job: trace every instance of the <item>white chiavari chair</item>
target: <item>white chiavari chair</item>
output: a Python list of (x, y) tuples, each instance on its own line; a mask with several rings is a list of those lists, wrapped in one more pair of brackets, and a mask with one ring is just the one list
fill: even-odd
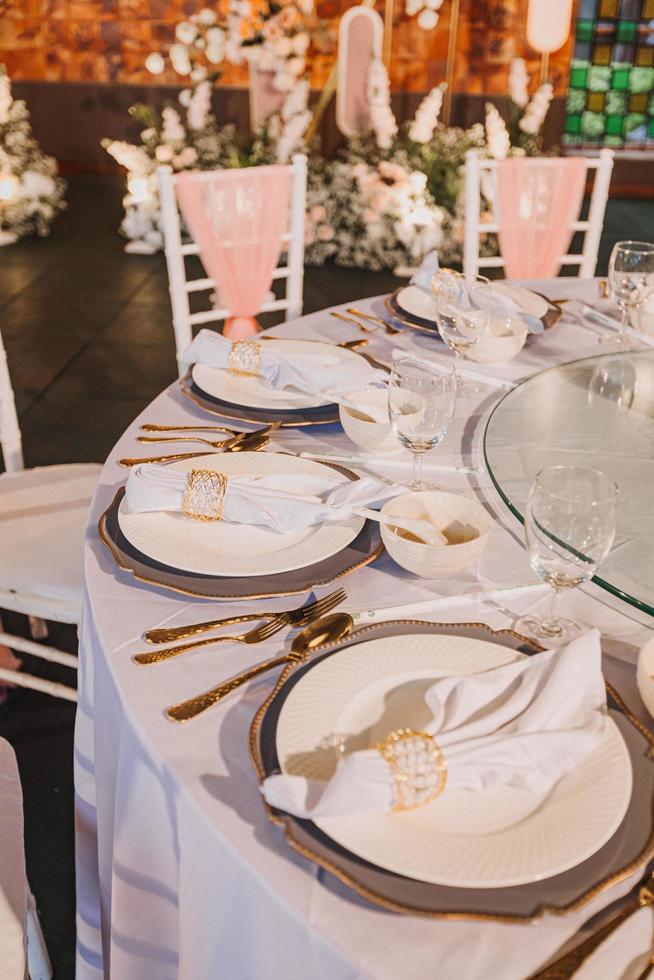
[[(190, 306), (190, 293), (219, 291), (220, 284), (210, 278), (188, 279), (185, 257), (198, 255), (199, 249), (195, 242), (183, 242), (181, 222), (175, 190), (176, 176), (170, 167), (159, 167), (157, 173), (162, 225), (175, 337), (176, 353), (180, 374), (184, 373), (181, 361), (183, 353), (193, 338), (193, 327), (221, 321), (230, 316), (229, 309), (219, 307), (192, 313)], [(270, 298), (262, 306), (260, 312), (283, 311), (287, 320), (301, 315), (303, 303), (304, 255), (307, 168), (307, 157), (296, 153), (291, 162), (292, 176), (288, 227), (283, 237), (285, 264), (281, 264), (274, 270), (273, 281), (286, 280), (285, 295), (281, 298)], [(203, 175), (199, 171), (197, 178), (202, 181)]]
[(9, 743), (0, 737), (0, 963), (2, 980), (50, 980), (52, 971), (33, 896), (30, 890), (26, 874), (24, 849), (22, 792), (15, 754)]
[[(98, 464), (66, 464), (24, 469), (21, 435), (4, 345), (0, 334), (0, 442), (6, 471), (0, 475), (0, 608), (46, 621), (78, 624), (81, 614), (83, 581), (82, 564), (82, 544), (91, 497), (101, 469)], [(0, 645), (72, 668), (77, 667), (77, 657), (49, 646), (5, 633), (0, 622)], [(77, 698), (74, 688), (51, 682), (0, 666), (0, 682), (38, 690), (73, 701)]]
[[(465, 172), (465, 192), (464, 272), (466, 276), (475, 276), (488, 269), (503, 268), (504, 264), (502, 256), (479, 256), (481, 236), (498, 235), (501, 220), (509, 220), (505, 215), (499, 216), (496, 176), (496, 160), (482, 158), (477, 151), (471, 150), (466, 153)], [(590, 199), (588, 218), (584, 220), (578, 219), (572, 224), (571, 232), (581, 232), (584, 237), (581, 253), (569, 253), (561, 256), (561, 266), (577, 266), (579, 278), (590, 278), (594, 276), (614, 160), (613, 151), (604, 147), (596, 158), (588, 158), (587, 171), (595, 174)], [(486, 199), (490, 199), (492, 215), (491, 220), (480, 220), (482, 191)]]

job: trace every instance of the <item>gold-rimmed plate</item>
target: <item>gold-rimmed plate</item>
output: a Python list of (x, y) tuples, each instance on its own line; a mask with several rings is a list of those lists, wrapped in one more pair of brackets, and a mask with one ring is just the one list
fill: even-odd
[(179, 381), (181, 393), (198, 407), (209, 414), (224, 419), (229, 419), (259, 424), (279, 423), (281, 427), (307, 427), (339, 423), (339, 410), (336, 404), (290, 410), (282, 410), (249, 408), (228, 402), (202, 391), (194, 382), (190, 372)]
[[(652, 817), (654, 794), (654, 762), (650, 753), (654, 740), (628, 712), (616, 692), (608, 688), (610, 715), (626, 744), (634, 775), (633, 790), (627, 812), (619, 827), (597, 852), (575, 867), (540, 882), (493, 889), (452, 887), (424, 882), (380, 868), (335, 843), (310, 820), (301, 820), (266, 806), (268, 817), (281, 826), (291, 847), (330, 872), (367, 900), (393, 911), (439, 918), (468, 919), (522, 923), (536, 921), (547, 914), (560, 915), (579, 910), (600, 894), (644, 867), (654, 854), (654, 823)], [(285, 669), (272, 693), (255, 717), (250, 734), (251, 755), (260, 779), (279, 769), (276, 744), (276, 734), (281, 708), (296, 683), (315, 663), (344, 649), (375, 637), (406, 635), (412, 633), (440, 633), (478, 638), (526, 653), (534, 652), (528, 641), (509, 630), (495, 632), (482, 624), (434, 624), (415, 621), (398, 621), (361, 628), (344, 640), (324, 647), (306, 666)]]
[[(397, 297), (410, 287), (405, 286), (397, 289), (386, 297), (384, 301), (387, 310), (392, 316), (394, 321), (403, 326), (430, 335), (435, 339), (442, 342), (435, 319), (431, 319), (408, 310), (403, 306)], [(548, 299), (540, 294), (530, 293), (533, 298), (540, 300), (546, 305), (546, 311), (541, 318), (543, 325), (546, 330), (552, 327), (562, 315), (562, 309), (558, 304)]]

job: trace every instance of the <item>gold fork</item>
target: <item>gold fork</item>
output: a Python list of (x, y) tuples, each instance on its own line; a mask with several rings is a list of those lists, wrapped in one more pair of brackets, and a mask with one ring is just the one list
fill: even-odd
[(213, 448), (218, 448), (225, 449), (230, 447), (241, 441), (248, 433), (240, 433), (235, 436), (221, 440), (211, 440), (198, 436), (139, 436), (137, 440), (140, 443), (164, 443), (171, 442), (188, 441), (205, 444)]
[(294, 609), (275, 612), (269, 611), (261, 611), (243, 615), (207, 621), (183, 626), (148, 630), (144, 635), (145, 640), (150, 643), (164, 643), (184, 639), (205, 631), (217, 629), (227, 625), (264, 619), (271, 619), (284, 618), (287, 623), (294, 626), (301, 625), (308, 616), (319, 615), (329, 611), (346, 598), (346, 594), (343, 589), (339, 589), (321, 598), (300, 606)]
[(375, 331), (373, 328), (363, 324), (357, 319), (351, 316), (349, 316), (337, 311), (331, 311), (330, 315), (335, 318), (347, 323), (353, 324), (365, 333), (374, 333)]
[(394, 335), (400, 333), (401, 331), (390, 323), (388, 320), (381, 318), (369, 313), (362, 311), (357, 308), (347, 308), (345, 312), (381, 325), (389, 335)]
[(242, 642), (248, 644), (261, 642), (286, 626), (298, 627), (312, 621), (325, 613), (330, 611), (345, 598), (345, 593), (342, 589), (337, 591), (315, 602), (310, 609), (306, 607), (286, 613), (277, 614), (267, 622), (243, 634), (238, 635), (214, 637), (198, 640), (161, 650), (149, 651), (135, 655), (132, 659), (137, 663), (141, 665), (156, 663), (173, 658), (188, 650), (215, 643), (227, 641)]
[(243, 634), (213, 637), (165, 649), (137, 654), (132, 657), (133, 661), (139, 665), (147, 665), (161, 662), (175, 657), (191, 649), (215, 643), (226, 642), (238, 642), (246, 644), (253, 644), (262, 642), (283, 629), (288, 624), (282, 618), (267, 621)]
[(236, 430), (222, 426), (214, 425), (165, 425), (149, 423), (147, 424), (142, 424), (140, 428), (144, 431), (158, 432), (179, 431), (217, 431), (226, 433), (231, 436), (235, 436), (239, 434), (241, 430)]

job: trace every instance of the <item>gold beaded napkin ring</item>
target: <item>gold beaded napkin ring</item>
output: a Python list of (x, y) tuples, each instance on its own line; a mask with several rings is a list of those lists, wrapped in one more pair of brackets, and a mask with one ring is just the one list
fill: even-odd
[(209, 470), (199, 469), (192, 469), (188, 476), (186, 487), (182, 499), (182, 512), (189, 517), (203, 521), (217, 521), (222, 518), (227, 487), (227, 478), (224, 474)]
[(447, 765), (441, 749), (430, 734), (406, 728), (393, 731), (380, 743), (375, 746), (388, 764), (394, 777), (396, 789), (396, 801), (392, 811), (409, 810), (422, 806), (434, 800), (444, 791), (447, 781)]
[(258, 375), (261, 349), (259, 344), (255, 341), (243, 340), (233, 341), (229, 357), (229, 373), (239, 375)]

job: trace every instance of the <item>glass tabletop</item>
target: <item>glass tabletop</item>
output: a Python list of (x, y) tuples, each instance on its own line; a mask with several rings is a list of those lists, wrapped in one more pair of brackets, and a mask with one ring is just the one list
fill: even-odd
[(530, 487), (539, 470), (554, 465), (582, 465), (599, 469), (612, 477), (619, 486), (617, 532), (613, 548), (593, 581), (654, 617), (654, 349), (639, 351), (602, 354), (548, 369), (517, 386), (503, 397), (490, 416), (484, 436), (484, 454), (491, 479), (508, 507), (522, 521)]

